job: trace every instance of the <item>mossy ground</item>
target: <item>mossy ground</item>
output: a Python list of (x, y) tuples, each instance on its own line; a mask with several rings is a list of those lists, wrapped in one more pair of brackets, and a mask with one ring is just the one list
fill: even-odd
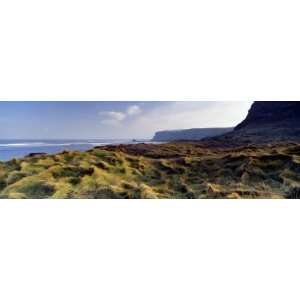
[(173, 143), (158, 145), (128, 145), (100, 147), (86, 152), (65, 152), (54, 155), (44, 155), (29, 157), (19, 160), (14, 159), (5, 163), (0, 163), (0, 198), (150, 198), (295, 198), (300, 198), (300, 144), (291, 144), (272, 146), (249, 147), (230, 149), (219, 149), (206, 147), (200, 144)]

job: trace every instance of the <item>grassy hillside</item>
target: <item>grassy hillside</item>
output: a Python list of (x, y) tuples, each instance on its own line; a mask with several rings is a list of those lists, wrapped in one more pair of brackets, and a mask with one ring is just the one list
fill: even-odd
[(233, 149), (219, 149), (209, 148), (201, 144), (188, 144), (174, 143), (161, 145), (134, 145), (98, 148), (83, 153), (77, 152), (65, 152), (55, 155), (42, 155), (0, 163), (0, 198), (6, 198), (300, 198), (300, 144), (295, 144), (259, 147), (248, 147)]

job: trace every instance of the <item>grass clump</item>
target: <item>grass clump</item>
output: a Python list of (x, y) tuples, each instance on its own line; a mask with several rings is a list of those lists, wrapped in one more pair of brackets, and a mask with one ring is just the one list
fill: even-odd
[(176, 143), (172, 144), (150, 145), (145, 144), (112, 146), (93, 149), (84, 153), (76, 152), (65, 152), (54, 155), (47, 155), (32, 157), (0, 163), (0, 198), (7, 198), (186, 198), (227, 198), (231, 199), (246, 198), (299, 198), (300, 164), (300, 145), (276, 145), (227, 149), (207, 148), (200, 144)]
[(14, 171), (10, 173), (9, 173), (6, 181), (7, 185), (9, 185), (13, 184), (18, 181), (25, 177), (26, 177), (26, 173), (19, 171)]
[(7, 186), (7, 187), (3, 192), (4, 194), (19, 193), (24, 194), (26, 198), (40, 199), (43, 198), (49, 198), (53, 195), (55, 191), (55, 187), (47, 182), (34, 177), (28, 177), (21, 180), (14, 184)]
[(67, 166), (61, 167), (62, 166), (58, 166), (54, 168), (51, 171), (54, 178), (73, 177), (75, 178), (82, 177), (86, 175), (92, 175), (94, 171), (94, 169), (92, 168), (72, 167)]

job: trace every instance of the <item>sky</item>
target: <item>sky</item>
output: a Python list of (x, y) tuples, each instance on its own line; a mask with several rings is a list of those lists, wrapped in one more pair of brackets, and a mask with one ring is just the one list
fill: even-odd
[(252, 103), (243, 101), (239, 102), (199, 101), (147, 101), (141, 102), (131, 101), (18, 101), (0, 101), (0, 139), (89, 139), (100, 138), (107, 139), (128, 138), (145, 139), (152, 138), (155, 132), (161, 130), (167, 130), (210, 127), (228, 127), (235, 126), (245, 118)]

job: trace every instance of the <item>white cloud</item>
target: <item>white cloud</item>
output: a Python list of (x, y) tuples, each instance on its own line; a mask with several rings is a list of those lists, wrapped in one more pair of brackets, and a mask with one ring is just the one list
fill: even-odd
[(129, 106), (127, 110), (127, 114), (130, 115), (136, 115), (141, 113), (142, 112), (139, 106), (137, 105), (131, 105), (133, 106)]
[(105, 111), (99, 112), (99, 116), (103, 117), (101, 118), (103, 119), (99, 122), (103, 125), (114, 126), (121, 125), (122, 121), (124, 121), (128, 116), (132, 116), (140, 114), (142, 111), (138, 105), (130, 105), (126, 111), (127, 112), (113, 111)]
[(125, 119), (126, 115), (124, 113), (120, 112), (110, 111), (112, 112), (107, 112), (107, 116), (111, 118), (112, 119), (119, 121), (123, 121)]
[(111, 111), (105, 111), (103, 112), (99, 112), (99, 115), (104, 118), (101, 120), (101, 124), (104, 125), (110, 125), (114, 126), (118, 125), (126, 118), (126, 114), (122, 113), (123, 112)]

